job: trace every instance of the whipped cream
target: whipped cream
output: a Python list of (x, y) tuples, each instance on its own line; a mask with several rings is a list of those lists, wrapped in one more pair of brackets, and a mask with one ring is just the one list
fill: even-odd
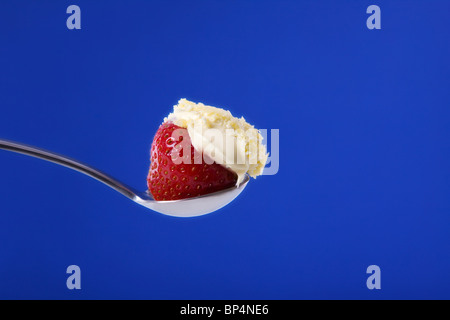
[(237, 184), (241, 184), (247, 172), (253, 178), (262, 174), (265, 165), (268, 157), (265, 146), (262, 142), (263, 138), (260, 132), (242, 118), (233, 117), (229, 111), (223, 109), (189, 101), (185, 99), (181, 99), (174, 107), (174, 111), (163, 121), (169, 121), (180, 127), (187, 129), (192, 144), (196, 150), (206, 155), (217, 163), (222, 165), (236, 173), (238, 177)]

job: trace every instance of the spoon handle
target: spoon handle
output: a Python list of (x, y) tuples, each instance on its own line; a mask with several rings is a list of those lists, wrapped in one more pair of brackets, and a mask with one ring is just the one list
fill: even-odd
[(94, 168), (68, 157), (38, 148), (20, 143), (15, 142), (2, 139), (0, 139), (0, 149), (6, 150), (27, 155), (33, 157), (38, 158), (64, 166), (89, 176), (105, 184), (120, 193), (133, 200), (136, 198), (136, 192), (126, 185), (110, 176)]

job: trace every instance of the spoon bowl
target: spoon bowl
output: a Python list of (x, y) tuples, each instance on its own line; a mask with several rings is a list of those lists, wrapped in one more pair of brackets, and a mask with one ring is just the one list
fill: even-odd
[(144, 206), (154, 211), (167, 215), (178, 217), (192, 217), (207, 214), (215, 211), (223, 207), (235, 199), (243, 190), (246, 186), (249, 180), (248, 174), (246, 175), (244, 180), (238, 187), (234, 187), (201, 196), (178, 200), (166, 201), (155, 201), (148, 191), (145, 192), (140, 195), (136, 195), (135, 202)]
[(207, 214), (215, 211), (223, 207), (235, 199), (244, 189), (250, 180), (247, 174), (239, 186), (236, 186), (216, 192), (196, 197), (169, 201), (156, 201), (149, 191), (140, 192), (132, 188), (112, 177), (94, 168), (83, 163), (65, 156), (39, 148), (16, 142), (0, 139), (0, 149), (23, 154), (33, 157), (38, 158), (61, 165), (82, 173), (95, 179), (101, 182), (135, 202), (154, 211), (167, 215), (177, 217), (193, 217)]

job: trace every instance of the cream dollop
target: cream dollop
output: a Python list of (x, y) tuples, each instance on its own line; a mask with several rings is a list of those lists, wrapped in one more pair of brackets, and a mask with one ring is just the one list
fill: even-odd
[(247, 173), (254, 178), (262, 174), (264, 168), (268, 157), (266, 147), (262, 142), (263, 138), (260, 132), (242, 118), (233, 117), (229, 111), (224, 109), (205, 105), (201, 103), (195, 103), (182, 98), (174, 107), (174, 111), (165, 120), (173, 123), (183, 128), (187, 128), (192, 144), (197, 151), (202, 152), (216, 162), (235, 172), (238, 177), (237, 184), (241, 183)]

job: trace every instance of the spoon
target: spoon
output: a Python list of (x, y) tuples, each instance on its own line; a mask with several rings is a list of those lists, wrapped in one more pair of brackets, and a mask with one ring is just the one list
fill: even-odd
[(240, 185), (216, 192), (196, 197), (178, 200), (164, 201), (156, 201), (149, 191), (140, 192), (130, 187), (110, 176), (94, 168), (73, 159), (55, 153), (31, 146), (11, 141), (0, 139), (0, 149), (2, 149), (38, 158), (64, 166), (82, 173), (91, 177), (103, 183), (135, 202), (154, 211), (170, 216), (181, 217), (192, 217), (207, 214), (216, 211), (229, 203), (237, 197), (245, 188), (249, 180), (248, 174)]

